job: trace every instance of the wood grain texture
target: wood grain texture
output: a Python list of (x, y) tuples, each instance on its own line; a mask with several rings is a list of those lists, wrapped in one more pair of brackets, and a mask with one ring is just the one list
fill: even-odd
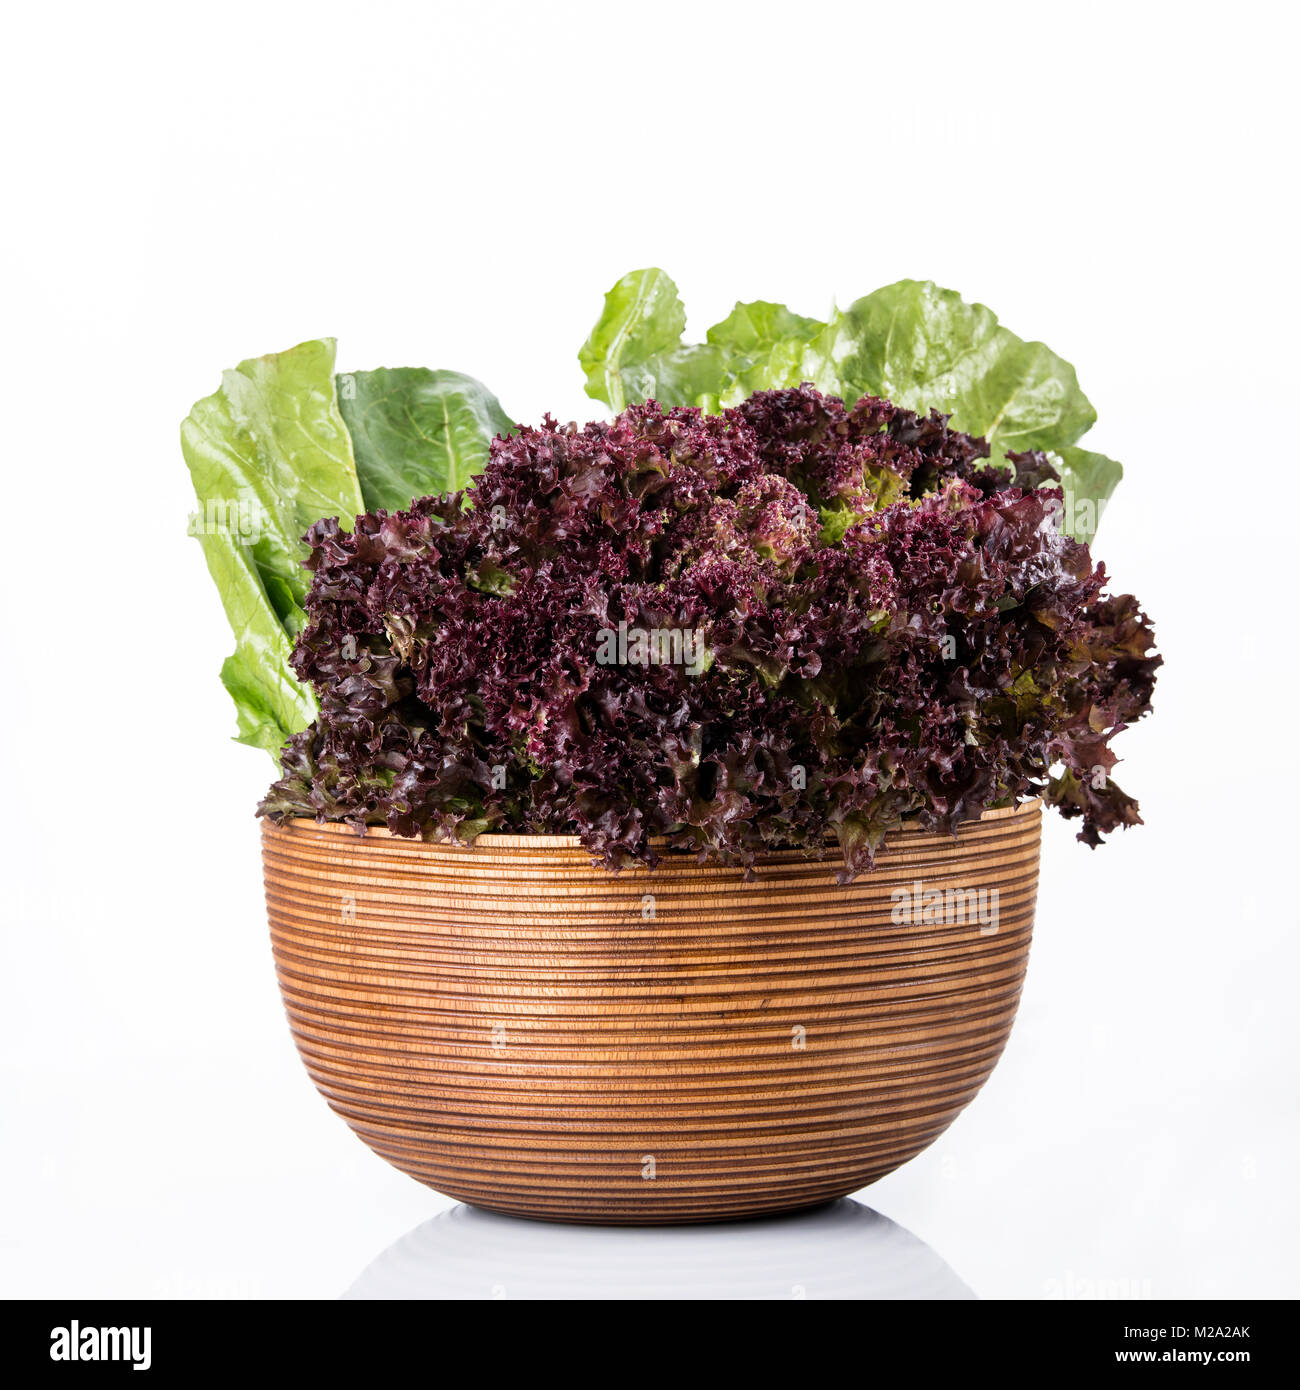
[[(950, 839), (910, 831), (893, 837), (874, 872), (843, 888), (833, 882), (834, 865), (783, 852), (766, 856), (749, 884), (736, 872), (673, 856), (656, 869), (606, 874), (571, 837), (485, 835), (470, 849), (299, 821), (263, 825), (263, 859), (274, 958), (293, 1035), (311, 1077), (330, 1105), (375, 1152), (419, 1181), (464, 1202), (529, 1217), (616, 1224), (708, 1221), (793, 1209), (847, 1194), (888, 1173), (929, 1145), (970, 1101), (996, 1064), (1012, 1025), (1027, 963), (1038, 875), (1041, 810), (1037, 803), (987, 814)], [(968, 919), (969, 901), (901, 924), (895, 891), (997, 889), (997, 929)]]

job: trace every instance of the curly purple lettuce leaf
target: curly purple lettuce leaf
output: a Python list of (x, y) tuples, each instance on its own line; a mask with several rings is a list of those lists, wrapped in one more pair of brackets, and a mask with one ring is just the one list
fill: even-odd
[(547, 421), (494, 442), (487, 467), (464, 493), (358, 517), (351, 532), (329, 519), (309, 531), (311, 584), (292, 666), (320, 702), (317, 722), (291, 740), (261, 813), (386, 826), (396, 834), (468, 841), (486, 830), (575, 834), (606, 867), (655, 862), (663, 846), (747, 869), (762, 850), (785, 846), (820, 856), (838, 841), (844, 880), (869, 868), (889, 835), (906, 823), (948, 833), (991, 808), (1038, 796), (1081, 823), (1085, 843), (1140, 820), (1136, 803), (1111, 781), (1113, 737), (1148, 711), (1157, 665), (1151, 626), (1131, 596), (1107, 597), (1105, 570), (1058, 526), (1060, 493), (1042, 453), (1011, 454), (1011, 470), (987, 466), (988, 444), (886, 401), (866, 396), (851, 406), (806, 386), (758, 393), (718, 415), (647, 401), (585, 428)]

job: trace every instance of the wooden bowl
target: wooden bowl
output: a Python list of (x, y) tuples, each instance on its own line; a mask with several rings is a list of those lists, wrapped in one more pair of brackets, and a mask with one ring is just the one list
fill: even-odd
[(607, 874), (572, 837), (483, 835), (471, 849), (299, 820), (263, 827), (263, 859), (274, 959), (295, 1042), (317, 1089), (369, 1147), (407, 1174), (449, 1196), (496, 1211), (557, 1220), (617, 1224), (709, 1221), (791, 1210), (847, 1195), (891, 1171), (929, 1145), (971, 1100), (992, 1070), (1011, 1029), (1027, 964), (1038, 875), (1041, 808), (1035, 803), (988, 813), (952, 838), (910, 831), (892, 837), (875, 870), (848, 887), (833, 883), (834, 864), (783, 851), (761, 859), (756, 880), (672, 854), (656, 869)]

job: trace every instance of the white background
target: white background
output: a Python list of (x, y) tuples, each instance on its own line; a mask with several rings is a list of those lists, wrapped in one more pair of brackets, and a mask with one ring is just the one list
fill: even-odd
[[(238, 4), (25, 7), (7, 20), (4, 413), (4, 830), (0, 1290), (11, 1295), (339, 1295), (388, 1244), (449, 1204), (374, 1159), (317, 1098), (291, 1047), (269, 959), (253, 808), (273, 769), (265, 755), (229, 742), (234, 719), (216, 672), (232, 641), (185, 518), (192, 501), (176, 438), (180, 418), (239, 359), (327, 333), (338, 337), (340, 369), (426, 364), (480, 375), (517, 419), (591, 417), (575, 355), (610, 284), (628, 269), (658, 263), (679, 281), (696, 335), (740, 298), (772, 298), (813, 315), (902, 276), (936, 278), (1072, 360), (1101, 417), (1087, 443), (1122, 459), (1129, 471), (1104, 522), (1097, 551), (1154, 616), (1165, 665), (1152, 719), (1120, 739), (1122, 785), (1140, 797), (1147, 824), (1090, 853), (1058, 819), (1047, 822), (1037, 937), (1021, 1018), (985, 1092), (937, 1146), (860, 1197), (923, 1240), (976, 1295), (1297, 1295), (1296, 539), (1293, 20), (1282, 6), (788, 5)], [(575, 1236), (511, 1222), (485, 1268), (449, 1253), (436, 1278), (476, 1296)], [(718, 1293), (753, 1265), (757, 1228), (729, 1227), (711, 1246)], [(660, 1231), (603, 1247), (677, 1278), (686, 1247)], [(814, 1291), (823, 1251), (812, 1228), (791, 1238)]]

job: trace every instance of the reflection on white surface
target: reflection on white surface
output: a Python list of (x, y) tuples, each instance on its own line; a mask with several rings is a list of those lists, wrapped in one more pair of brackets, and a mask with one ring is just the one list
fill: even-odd
[(356, 1299), (775, 1299), (808, 1298), (871, 1299), (969, 1299), (975, 1296), (928, 1246), (884, 1216), (853, 1200), (843, 1199), (805, 1213), (729, 1224), (659, 1228), (594, 1227), (526, 1221), (460, 1205), (418, 1226), (386, 1250), (365, 1269), (344, 1297)]

